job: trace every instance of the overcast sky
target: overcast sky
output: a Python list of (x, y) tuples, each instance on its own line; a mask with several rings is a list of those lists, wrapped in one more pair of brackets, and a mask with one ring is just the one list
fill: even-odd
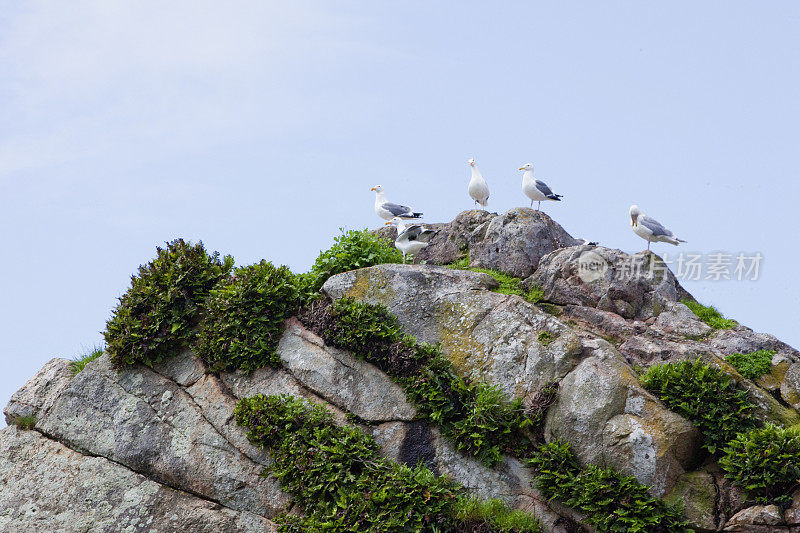
[(431, 222), (448, 221), (472, 204), (466, 193), (469, 157), (475, 157), (491, 189), (490, 210), (501, 212), (527, 203), (521, 192), (519, 166), (528, 161), (565, 201), (544, 207), (571, 234), (630, 252), (642, 251), (646, 244), (631, 232), (627, 208), (634, 202), (689, 242), (677, 249), (665, 243), (653, 246), (658, 253), (760, 253), (764, 256), (758, 281), (684, 281), (689, 292), (746, 325), (800, 346), (800, 289), (798, 285), (797, 214), (800, 131), (800, 4), (796, 2), (409, 2), (236, 2), (172, 1), (20, 2), (0, 0), (0, 214), (2, 302), (0, 309), (0, 405), (51, 357), (74, 357), (100, 341), (105, 321), (138, 265), (151, 259), (158, 244), (182, 235), (248, 264), (264, 258), (304, 272), (341, 228), (377, 227), (370, 186), (383, 184), (390, 200), (413, 204)]

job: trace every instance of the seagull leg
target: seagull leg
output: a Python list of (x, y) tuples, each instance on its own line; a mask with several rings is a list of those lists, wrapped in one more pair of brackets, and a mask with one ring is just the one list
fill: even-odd
[(534, 200), (531, 200), (530, 208), (531, 207), (532, 209), (533, 201)]
[(540, 210), (541, 205), (541, 201), (538, 202), (537, 210)]
[(648, 246), (647, 250), (650, 251), (650, 247), (651, 241), (648, 240)]

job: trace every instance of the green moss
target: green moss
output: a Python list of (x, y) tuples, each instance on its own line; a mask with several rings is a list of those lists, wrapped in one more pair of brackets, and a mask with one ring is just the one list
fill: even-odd
[(736, 353), (726, 356), (726, 360), (737, 369), (742, 376), (751, 380), (756, 379), (771, 372), (772, 357), (777, 353), (773, 350), (759, 350), (746, 354)]
[(685, 305), (701, 320), (714, 329), (731, 329), (739, 324), (734, 320), (725, 318), (717, 309), (712, 306), (705, 306), (693, 300), (688, 299), (684, 299), (680, 301)]
[(87, 364), (103, 355), (104, 351), (104, 347), (102, 345), (98, 345), (85, 353), (70, 361), (69, 366), (73, 375), (75, 375), (84, 369)]
[(537, 339), (539, 343), (545, 346), (549, 345), (554, 339), (554, 335), (550, 332), (546, 331), (543, 331), (538, 334)]
[(662, 500), (647, 495), (648, 488), (629, 476), (624, 476), (609, 468), (601, 468), (591, 464), (584, 468), (579, 465), (567, 443), (556, 441), (540, 446), (535, 455), (527, 463), (534, 470), (536, 486), (547, 499), (555, 499), (586, 514), (586, 521), (600, 531), (648, 532), (652, 531), (671, 532), (691, 531), (682, 515), (680, 507), (667, 504)]
[(280, 367), (280, 359), (276, 352), (278, 342), (284, 330), (284, 321), (296, 313), (300, 303), (300, 295), (296, 278), (286, 266), (277, 267), (263, 260), (258, 264), (237, 268), (231, 277), (220, 282), (210, 293), (206, 302), (206, 312), (202, 321), (196, 345), (196, 353), (214, 371), (226, 371), (240, 369), (246, 372), (269, 366)]
[(496, 270), (469, 266), (469, 255), (445, 266), (453, 269), (464, 270), (488, 274), (495, 278), (500, 286), (492, 291), (503, 294), (519, 296), (531, 303), (538, 303), (543, 297), (543, 291), (541, 287), (535, 285), (529, 290), (525, 290), (522, 284), (522, 279), (510, 275)]
[(645, 388), (654, 393), (672, 410), (691, 421), (703, 434), (703, 447), (713, 454), (738, 433), (749, 430), (755, 426), (756, 419), (753, 413), (754, 405), (749, 402), (747, 392), (737, 387), (736, 383), (727, 375), (717, 368), (704, 363), (699, 359), (693, 362), (686, 361), (651, 366), (640, 379)]
[(800, 431), (794, 428), (784, 429), (768, 423), (764, 428), (754, 429), (748, 432), (737, 435), (724, 450), (724, 456), (718, 461), (721, 467), (734, 484), (744, 488), (762, 504), (772, 503), (787, 504), (791, 502), (791, 493), (800, 478)]
[[(258, 396), (240, 400), (235, 411), (236, 422), (247, 429), (247, 436), (252, 443), (268, 450), (273, 460), (266, 472), (276, 477), (285, 491), (289, 493), (304, 515), (277, 517), (280, 531), (286, 533), (315, 532), (389, 531), (450, 532), (469, 531), (467, 518), (480, 517), (491, 525), (485, 532), (538, 532), (537, 525), (532, 517), (513, 512), (498, 502), (472, 504), (462, 500), (464, 489), (444, 476), (437, 477), (421, 464), (411, 468), (380, 457), (378, 446), (372, 437), (351, 426), (338, 426), (325, 408), (309, 401), (286, 396)], [(527, 529), (502, 529), (506, 525), (524, 525)]]
[(12, 423), (22, 430), (30, 430), (34, 429), (37, 419), (36, 415), (20, 415), (22, 416), (17, 416), (12, 419)]
[(218, 253), (208, 254), (202, 243), (194, 244), (178, 239), (168, 243), (166, 248), (157, 248), (157, 257), (147, 264), (139, 267), (138, 274), (131, 277), (131, 286), (121, 298), (109, 321), (104, 335), (109, 355), (115, 365), (133, 364), (139, 362), (149, 365), (162, 361), (186, 347), (194, 340), (203, 305), (210, 291), (220, 279), (225, 278), (233, 267), (233, 257), (227, 256), (221, 260)]
[(497, 499), (483, 500), (476, 498), (463, 498), (456, 502), (454, 512), (455, 518), (466, 527), (457, 529), (464, 532), (485, 531), (489, 530), (501, 533), (537, 533), (541, 531), (540, 523), (531, 515), (525, 512), (516, 510), (510, 510), (505, 503)]

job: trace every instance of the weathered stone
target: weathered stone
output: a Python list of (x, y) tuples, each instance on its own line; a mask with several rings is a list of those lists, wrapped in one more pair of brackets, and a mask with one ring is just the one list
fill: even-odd
[[(459, 213), (451, 223), (425, 224), (426, 228), (430, 229), (436, 232), (428, 241), (429, 245), (417, 253), (414, 259), (415, 262), (424, 261), (431, 264), (442, 265), (451, 263), (469, 255), (469, 242), (476, 230), (498, 215), (482, 210), (469, 210)], [(395, 226), (388, 226), (373, 231), (378, 235), (392, 241), (396, 238), (397, 232)]]
[(561, 381), (555, 404), (548, 410), (545, 428), (546, 440), (562, 439), (570, 443), (576, 456), (581, 462), (612, 466), (620, 471), (636, 477), (641, 483), (651, 486), (652, 495), (660, 496), (667, 492), (683, 472), (691, 466), (698, 447), (698, 433), (691, 423), (667, 409), (644, 389), (618, 352), (607, 341), (595, 340), (591, 357), (585, 359)]
[(679, 477), (673, 489), (665, 498), (666, 502), (682, 505), (685, 517), (689, 520), (691, 527), (700, 531), (717, 531), (715, 502), (718, 497), (714, 477), (710, 472), (702, 471), (688, 472)]
[(708, 336), (713, 332), (712, 328), (697, 318), (697, 316), (686, 306), (683, 303), (666, 301), (664, 305), (664, 310), (659, 314), (652, 327), (656, 332), (679, 335), (688, 338), (704, 338)]
[(322, 397), (327, 401), (368, 421), (412, 420), (416, 414), (416, 409), (406, 400), (404, 391), (385, 374), (372, 365), (345, 352), (325, 345), (322, 339), (306, 329), (296, 320), (291, 320), (279, 343), (277, 351), (286, 369), (306, 387)]
[(235, 511), (208, 500), (157, 483), (105, 458), (85, 456), (43, 436), (35, 431), (21, 431), (11, 425), (0, 431), (0, 530), (11, 532), (47, 533), (80, 531), (91, 532), (107, 531), (144, 532), (161, 531), (263, 533), (277, 532), (276, 527), (268, 519), (247, 511)]
[(192, 385), (203, 377), (207, 370), (202, 360), (198, 357), (190, 350), (186, 350), (152, 366), (155, 371), (182, 386), (187, 387)]
[[(723, 531), (736, 532), (769, 531), (773, 531), (772, 529), (758, 529), (758, 526), (777, 526), (784, 525), (783, 514), (777, 505), (757, 505), (743, 509), (735, 514), (726, 524)], [(786, 530), (781, 528), (774, 531)]]
[(781, 396), (786, 403), (792, 406), (795, 410), (800, 410), (800, 363), (793, 363), (785, 373), (780, 385), (780, 390)]
[(37, 429), (78, 451), (107, 458), (142, 474), (155, 481), (220, 503), (235, 510), (249, 511), (269, 518), (288, 506), (288, 497), (281, 492), (276, 481), (259, 477), (261, 465), (253, 462), (224, 438), (205, 418), (196, 403), (180, 386), (143, 366), (131, 367), (118, 371), (112, 367), (108, 357), (104, 356), (91, 363), (68, 383), (52, 406), (37, 422)]
[[(579, 338), (562, 323), (519, 297), (499, 294), (485, 290), (497, 285), (489, 275), (425, 265), (380, 265), (333, 276), (323, 287), (323, 293), (334, 299), (347, 295), (369, 303), (386, 305), (398, 319), (406, 332), (421, 341), (441, 344), (443, 352), (463, 375), (497, 384), (507, 395), (522, 397), (565, 375), (577, 364), (582, 350)], [(548, 332), (553, 339), (544, 346), (538, 339), (541, 332)]]
[(39, 417), (45, 412), (50, 409), (63, 389), (68, 385), (73, 374), (70, 368), (70, 361), (60, 358), (54, 358), (47, 363), (21, 388), (13, 394), (9, 403), (4, 410), (5, 417), (7, 424), (11, 425), (15, 418), (25, 416), (35, 416)]
[(790, 506), (785, 510), (784, 515), (784, 519), (787, 525), (796, 526), (800, 525), (800, 490), (796, 490), (793, 494), (792, 502)]
[(735, 353), (750, 353), (759, 350), (773, 350), (788, 357), (793, 361), (800, 361), (800, 352), (769, 334), (756, 332), (744, 326), (739, 325), (733, 328), (719, 331), (708, 342), (710, 346), (725, 356)]
[(620, 346), (619, 350), (628, 362), (646, 367), (656, 364), (696, 359), (709, 351), (708, 346), (701, 342), (685, 339), (681, 340), (653, 334), (649, 331), (644, 334), (632, 336)]
[(577, 325), (597, 334), (610, 341), (621, 342), (636, 334), (644, 331), (647, 327), (640, 322), (629, 321), (614, 313), (584, 306), (568, 305), (563, 307), (563, 315), (562, 320), (566, 318), (575, 321)]
[(514, 208), (503, 214), (492, 218), (483, 232), (476, 232), (469, 242), (470, 266), (495, 269), (522, 278), (529, 276), (535, 271), (541, 258), (554, 250), (580, 244), (544, 212), (526, 208)]
[(542, 258), (535, 273), (525, 280), (525, 286), (539, 285), (543, 290), (545, 300), (556, 304), (593, 307), (615, 313), (625, 318), (647, 319), (659, 315), (668, 302), (675, 302), (688, 295), (658, 256), (648, 252), (630, 255), (619, 250), (602, 247), (575, 246), (551, 252)]

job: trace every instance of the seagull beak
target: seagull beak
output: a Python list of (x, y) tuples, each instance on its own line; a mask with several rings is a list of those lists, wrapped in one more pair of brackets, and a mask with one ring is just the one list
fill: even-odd
[(391, 221), (386, 221), (388, 222), (385, 222), (386, 227), (387, 226), (391, 224)]
[(631, 217), (632, 221), (632, 226), (635, 227), (637, 226), (637, 221), (636, 217), (633, 216)]
[(374, 187), (369, 190), (374, 191), (377, 189)]
[(524, 170), (524, 167), (521, 167), (517, 170)]

